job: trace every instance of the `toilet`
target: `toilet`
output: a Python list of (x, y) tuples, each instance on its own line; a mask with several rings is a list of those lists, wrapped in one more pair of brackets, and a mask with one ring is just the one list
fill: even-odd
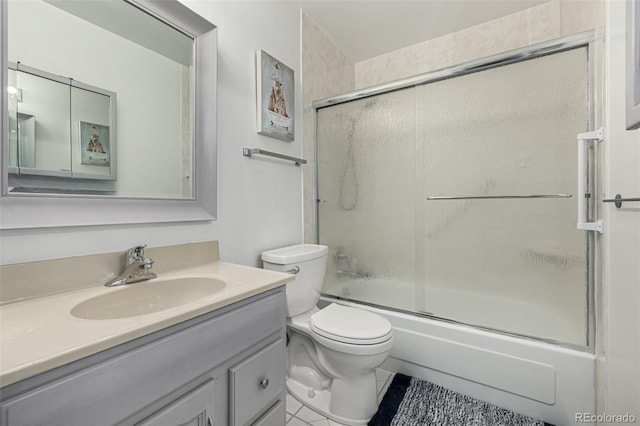
[(295, 274), (296, 279), (286, 285), (287, 322), (288, 345), (287, 350), (287, 374), (286, 385), (289, 393), (304, 405), (335, 421), (349, 425), (365, 425), (377, 410), (377, 402), (375, 369), (385, 361), (393, 344), (392, 326), (386, 318), (368, 311), (333, 303), (321, 309), (317, 307), (324, 278), (329, 248), (321, 245), (299, 244), (262, 253), (263, 267), (267, 269)]

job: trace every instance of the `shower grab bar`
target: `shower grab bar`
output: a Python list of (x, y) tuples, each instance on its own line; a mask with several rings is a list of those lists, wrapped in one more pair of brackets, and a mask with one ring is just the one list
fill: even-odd
[(603, 142), (603, 127), (591, 132), (581, 133), (577, 135), (578, 149), (578, 163), (577, 206), (577, 229), (591, 231), (595, 231), (599, 233), (603, 233), (603, 220), (598, 220), (594, 222), (589, 222), (587, 216), (587, 204), (590, 197), (587, 186), (587, 157), (586, 153), (587, 141), (594, 141), (598, 143)]
[(453, 200), (476, 199), (514, 199), (537, 198), (571, 198), (573, 194), (559, 193), (557, 194), (542, 194), (520, 195), (500, 195), (478, 196), (436, 196), (426, 197), (427, 200), (436, 200), (434, 201), (443, 200)]
[(628, 198), (623, 198), (620, 194), (616, 194), (615, 198), (611, 199), (603, 199), (602, 201), (606, 203), (612, 202), (615, 203), (615, 208), (619, 208), (621, 207), (623, 202), (640, 202), (640, 197)]
[(306, 164), (307, 160), (299, 158), (289, 156), (269, 151), (263, 150), (259, 148), (243, 148), (243, 155), (249, 157), (256, 154), (268, 156), (290, 161), (294, 162), (296, 166), (300, 166), (302, 164)]

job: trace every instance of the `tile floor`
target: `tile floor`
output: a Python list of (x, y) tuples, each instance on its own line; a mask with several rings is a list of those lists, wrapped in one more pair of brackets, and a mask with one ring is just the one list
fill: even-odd
[[(322, 415), (315, 412), (307, 407), (303, 407), (301, 403), (287, 393), (286, 402), (286, 426), (342, 426), (342, 424), (326, 418)], [(381, 401), (393, 378), (393, 373), (379, 369), (376, 372), (378, 399), (378, 403)]]

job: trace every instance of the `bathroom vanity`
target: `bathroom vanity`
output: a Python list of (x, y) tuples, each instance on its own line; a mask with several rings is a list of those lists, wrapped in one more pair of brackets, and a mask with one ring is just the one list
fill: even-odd
[[(124, 286), (129, 288), (108, 288), (100, 285), (18, 301), (6, 302), (0, 307), (1, 425), (8, 425), (168, 425), (283, 425), (285, 420), (285, 299), (284, 284), (292, 279), (290, 275), (209, 260), (197, 259), (183, 253), (217, 252), (217, 244), (199, 243), (177, 246), (182, 255), (170, 256), (170, 248), (148, 249), (149, 254), (159, 261), (179, 263), (185, 258), (190, 259), (191, 265), (169, 271), (158, 270), (158, 280)], [(224, 282), (224, 287), (194, 301), (138, 315), (115, 311), (114, 318), (91, 319), (75, 317), (71, 312), (75, 306), (92, 299), (110, 301), (111, 292), (125, 292), (137, 286), (152, 286), (165, 281), (180, 283), (183, 277), (215, 279)], [(2, 267), (3, 283), (19, 272), (9, 266)], [(42, 269), (61, 266), (50, 260)], [(154, 304), (140, 297), (141, 303)], [(61, 259), (63, 264), (74, 259)]]

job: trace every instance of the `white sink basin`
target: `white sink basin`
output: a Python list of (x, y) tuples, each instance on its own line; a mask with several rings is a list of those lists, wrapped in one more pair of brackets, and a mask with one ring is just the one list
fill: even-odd
[(214, 278), (202, 277), (188, 277), (158, 281), (152, 280), (144, 282), (125, 285), (117, 288), (112, 288), (110, 293), (94, 297), (78, 304), (72, 308), (71, 313), (74, 317), (93, 320), (102, 319), (116, 319), (148, 314), (191, 303), (224, 289), (225, 282)]

